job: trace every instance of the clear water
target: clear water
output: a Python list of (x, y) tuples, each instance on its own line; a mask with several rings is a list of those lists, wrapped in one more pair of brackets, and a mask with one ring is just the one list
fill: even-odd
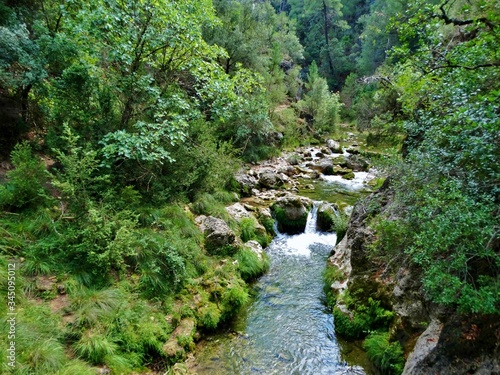
[(313, 210), (309, 217), (305, 233), (291, 236), (281, 234), (277, 236), (266, 250), (271, 260), (271, 270), (254, 284), (255, 298), (245, 311), (234, 322), (230, 333), (216, 336), (202, 345), (190, 365), (191, 369), (200, 375), (243, 375), (252, 374), (279, 375), (366, 374), (358, 362), (347, 360), (341, 347), (335, 336), (333, 317), (323, 303), (324, 297), (322, 275), (326, 261), (336, 241), (336, 233), (320, 233), (315, 230), (316, 210)]

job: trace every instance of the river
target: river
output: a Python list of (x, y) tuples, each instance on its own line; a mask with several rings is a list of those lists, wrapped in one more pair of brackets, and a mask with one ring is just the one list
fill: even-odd
[[(190, 359), (190, 370), (200, 375), (243, 375), (256, 374), (271, 375), (370, 374), (366, 358), (356, 346), (341, 343), (335, 336), (333, 318), (331, 313), (324, 303), (324, 296), (322, 276), (328, 257), (336, 242), (336, 234), (318, 232), (315, 227), (316, 219), (316, 208), (309, 213), (305, 232), (297, 235), (278, 234), (266, 250), (271, 260), (271, 266), (269, 272), (258, 280), (253, 287), (254, 299), (231, 324), (227, 331), (211, 337), (199, 345), (194, 359)], [(324, 181), (319, 183), (330, 185), (331, 181)], [(360, 190), (353, 186), (352, 190)]]

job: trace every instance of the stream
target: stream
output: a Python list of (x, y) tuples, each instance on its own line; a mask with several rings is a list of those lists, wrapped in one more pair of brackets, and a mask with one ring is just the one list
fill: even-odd
[[(253, 297), (251, 302), (235, 319), (226, 331), (210, 337), (202, 342), (198, 347), (194, 358), (188, 361), (190, 370), (200, 375), (237, 375), (258, 374), (269, 375), (372, 374), (369, 364), (363, 352), (355, 345), (344, 343), (335, 336), (333, 317), (330, 310), (325, 306), (322, 276), (329, 255), (336, 241), (336, 233), (316, 232), (316, 204), (309, 214), (305, 232), (297, 235), (278, 234), (266, 250), (271, 260), (270, 270), (253, 285)], [(335, 184), (327, 180), (317, 182), (316, 190), (323, 191), (325, 186), (333, 188)], [(350, 190), (359, 198), (359, 194), (363, 195), (360, 188), (356, 186), (349, 186)]]

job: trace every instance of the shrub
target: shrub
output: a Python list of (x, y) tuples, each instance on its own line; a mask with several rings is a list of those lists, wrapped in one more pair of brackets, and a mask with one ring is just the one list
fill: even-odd
[(111, 318), (123, 302), (123, 293), (118, 289), (110, 288), (112, 289), (95, 290), (91, 289), (81, 288), (72, 297), (72, 302), (71, 306), (74, 311), (75, 317), (75, 325), (78, 327), (89, 327)]
[(383, 333), (379, 332), (377, 333), (373, 333), (368, 336), (363, 343), (363, 348), (367, 351), (367, 355), (373, 363), (383, 374), (392, 375), (400, 375), (403, 370), (405, 362), (403, 349), (401, 345), (398, 341), (390, 343), (390, 335), (387, 331)]
[(245, 242), (256, 239), (256, 224), (255, 219), (251, 218), (242, 218), (239, 224), (241, 233), (240, 235), (243, 242)]
[(394, 313), (380, 306), (381, 302), (370, 297), (364, 305), (360, 300), (353, 299), (347, 291), (342, 297), (348, 309), (351, 309), (351, 313), (347, 313), (336, 307), (333, 311), (335, 326), (335, 331), (341, 336), (350, 339), (358, 339), (364, 337), (371, 331), (382, 328), (387, 328), (394, 317)]
[(48, 201), (49, 197), (44, 187), (48, 179), (48, 174), (41, 159), (33, 155), (31, 148), (28, 143), (24, 142), (15, 146), (11, 154), (11, 159), (15, 169), (6, 173), (8, 181), (5, 185), (0, 185), (0, 208), (11, 206), (17, 208), (21, 208), (29, 206), (34, 206)]
[(340, 282), (345, 280), (345, 276), (343, 272), (336, 266), (332, 265), (328, 265), (323, 272), (322, 276), (323, 278), (324, 288), (326, 299), (326, 304), (329, 306), (334, 306), (336, 301), (336, 296), (333, 292), (331, 286), (335, 282)]
[(61, 369), (67, 360), (63, 345), (57, 341), (51, 338), (46, 339), (42, 339), (38, 339), (33, 341), (28, 344), (27, 350), (22, 351), (19, 359), (18, 359), (21, 364), (19, 367), (23, 369), (28, 373), (43, 374), (52, 374)]

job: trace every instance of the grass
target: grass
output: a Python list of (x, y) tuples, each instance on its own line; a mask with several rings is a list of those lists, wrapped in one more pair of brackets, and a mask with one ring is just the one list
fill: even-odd
[(242, 248), (236, 253), (234, 257), (238, 262), (238, 269), (240, 273), (242, 278), (247, 281), (253, 280), (265, 273), (269, 268), (270, 264), (268, 258), (263, 253), (263, 258), (259, 260), (259, 256), (251, 250), (246, 248)]
[(77, 355), (93, 364), (103, 364), (106, 357), (114, 355), (118, 350), (118, 346), (107, 335), (103, 334), (97, 330), (87, 330), (73, 347)]

